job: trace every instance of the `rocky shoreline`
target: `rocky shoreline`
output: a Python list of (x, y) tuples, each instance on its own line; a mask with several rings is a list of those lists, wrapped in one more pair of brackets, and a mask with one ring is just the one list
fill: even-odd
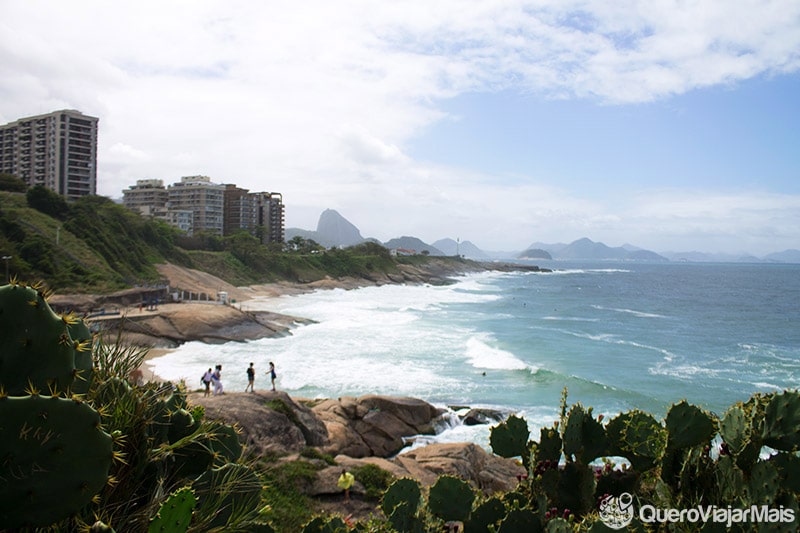
[(170, 264), (157, 265), (159, 272), (171, 286), (198, 293), (215, 294), (224, 290), (233, 302), (226, 305), (214, 301), (170, 303), (162, 304), (155, 309), (143, 309), (139, 304), (143, 298), (133, 288), (113, 295), (54, 295), (49, 302), (59, 309), (85, 313), (97, 308), (109, 306), (112, 313), (90, 319), (96, 330), (110, 337), (120, 335), (125, 342), (150, 348), (173, 349), (186, 342), (197, 341), (208, 343), (241, 342), (268, 337), (288, 335), (293, 327), (312, 322), (307, 319), (266, 311), (248, 309), (248, 300), (274, 298), (323, 290), (341, 289), (348, 290), (364, 287), (392, 284), (426, 284), (441, 285), (455, 282), (455, 276), (473, 272), (492, 271), (547, 271), (534, 266), (499, 263), (457, 262), (432, 260), (424, 268), (400, 264), (396, 273), (373, 273), (361, 278), (330, 278), (304, 283), (281, 282), (247, 287), (236, 287), (206, 273)]
[[(417, 437), (435, 434), (445, 412), (421, 399), (383, 396), (313, 400), (295, 399), (282, 392), (258, 391), (254, 393), (232, 393), (206, 397), (200, 392), (189, 392), (188, 403), (204, 407), (206, 418), (221, 420), (240, 429), (240, 438), (253, 458), (273, 457), (279, 462), (304, 461), (319, 463), (314, 480), (303, 491), (315, 500), (319, 512), (341, 509), (341, 491), (336, 484), (342, 468), (355, 469), (369, 464), (379, 467), (396, 478), (411, 477), (425, 486), (431, 486), (441, 474), (450, 474), (463, 479), (486, 494), (514, 489), (524, 469), (515, 461), (495, 456), (474, 443), (435, 443), (417, 447), (408, 446)], [(139, 308), (134, 292), (128, 306), (121, 308), (119, 314), (92, 318), (91, 323), (102, 335), (135, 345), (151, 348), (151, 356), (159, 355), (186, 342), (219, 343), (250, 340), (291, 334), (291, 328), (312, 322), (303, 318), (250, 309), (248, 300), (273, 298), (322, 290), (349, 289), (390, 284), (447, 284), (455, 281), (453, 277), (471, 272), (528, 270), (539, 271), (538, 267), (474, 262), (455, 264), (443, 261), (430, 263), (425, 269), (403, 264), (396, 274), (379, 274), (363, 278), (325, 279), (307, 283), (278, 283), (245, 287), (234, 287), (205, 273), (170, 265), (160, 265), (159, 270), (172, 287), (208, 293), (227, 291), (233, 303), (169, 303), (150, 310)], [(376, 512), (375, 503), (364, 497), (366, 488), (358, 483), (350, 490), (354, 497), (345, 509), (358, 518)], [(56, 305), (79, 311), (92, 308), (103, 302), (102, 298), (63, 295), (54, 297)], [(463, 423), (498, 423), (501, 417), (499, 413), (485, 413), (465, 410)], [(334, 466), (323, 461), (315, 455), (333, 457)], [(316, 450), (310, 459), (308, 449)]]
[[(284, 392), (257, 391), (253, 393), (228, 393), (217, 396), (205, 396), (199, 392), (189, 393), (189, 404), (203, 406), (206, 417), (234, 425), (240, 430), (240, 439), (254, 457), (272, 456), (280, 461), (315, 460), (306, 458), (309, 447), (332, 457), (337, 465), (321, 464), (314, 481), (306, 490), (308, 496), (321, 497), (342, 494), (336, 483), (342, 468), (352, 469), (367, 464), (377, 465), (397, 478), (408, 477), (416, 479), (424, 486), (431, 486), (441, 474), (450, 474), (466, 480), (476, 489), (488, 494), (514, 489), (524, 470), (516, 461), (495, 456), (474, 443), (435, 443), (406, 450), (412, 439), (420, 435), (434, 435), (445, 411), (417, 398), (372, 395), (321, 400), (294, 399)], [(358, 483), (351, 492), (362, 495), (365, 488)]]

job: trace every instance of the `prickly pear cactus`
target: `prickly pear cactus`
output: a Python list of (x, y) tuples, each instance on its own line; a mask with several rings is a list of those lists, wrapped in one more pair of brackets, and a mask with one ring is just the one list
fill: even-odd
[(490, 438), (490, 445), (494, 453), (503, 457), (509, 458), (518, 456), (522, 457), (524, 464), (529, 460), (529, 451), (528, 441), (530, 434), (527, 423), (524, 419), (511, 415), (506, 421), (492, 428)]
[(574, 529), (570, 523), (562, 518), (555, 518), (547, 523), (547, 525), (545, 528), (545, 533), (573, 533)]
[(554, 428), (543, 427), (540, 431), (540, 437), (539, 442), (535, 444), (534, 449), (535, 459), (536, 463), (549, 462), (558, 464), (562, 455), (562, 440), (557, 430)]
[(510, 511), (501, 523), (497, 533), (540, 533), (544, 530), (536, 513), (529, 509), (515, 509)]
[(763, 433), (763, 440), (765, 444), (779, 450), (789, 451), (800, 446), (800, 407), (800, 391), (786, 391), (780, 394), (773, 395), (766, 406)]
[(682, 400), (670, 408), (666, 418), (666, 426), (668, 433), (667, 447), (671, 449), (682, 449), (703, 444), (708, 444), (714, 436), (716, 429), (716, 424), (712, 416), (701, 409)]
[(641, 411), (636, 410), (622, 413), (610, 421), (605, 428), (610, 441), (610, 454), (627, 457), (635, 469), (642, 472), (654, 467), (657, 463), (657, 459), (662, 456), (666, 443), (666, 432), (660, 423), (651, 415)]
[(588, 463), (598, 457), (607, 455), (609, 442), (604, 427), (592, 417), (591, 407), (587, 412), (579, 402), (571, 408), (567, 417), (563, 435), (563, 451), (568, 460), (574, 459), (580, 462)]
[(0, 397), (0, 457), (4, 458), (0, 464), (0, 524), (8, 528), (28, 526), (47, 526), (70, 515), (85, 506), (105, 485), (113, 458), (112, 438), (100, 428), (100, 418), (97, 412), (84, 403), (68, 399), (37, 395), (25, 397)]
[(751, 426), (744, 410), (739, 405), (735, 405), (729, 408), (720, 424), (720, 435), (732, 454), (737, 455), (744, 449), (751, 437)]
[(465, 531), (480, 533), (489, 532), (489, 525), (496, 529), (500, 521), (505, 517), (506, 511), (505, 506), (501, 500), (497, 498), (491, 498), (484, 502), (475, 509), (468, 520), (464, 523)]
[(475, 495), (469, 484), (462, 480), (452, 476), (445, 475), (438, 478), (435, 484), (431, 487), (429, 495), (428, 507), (431, 512), (438, 517), (446, 521), (465, 521), (469, 515)]
[(421, 494), (419, 483), (415, 480), (408, 478), (400, 478), (390, 485), (383, 495), (380, 506), (384, 514), (390, 521), (395, 529), (401, 532), (411, 532), (421, 528), (421, 522), (417, 516), (417, 510), (420, 502)]
[(0, 286), (0, 387), (9, 395), (22, 396), (32, 389), (45, 392), (63, 392), (72, 384), (77, 370), (75, 362), (76, 345), (70, 336), (66, 321), (54, 313), (46, 301), (43, 292), (27, 286), (17, 284)]
[(173, 492), (162, 505), (157, 514), (152, 520), (148, 529), (148, 533), (182, 533), (186, 532), (191, 521), (193, 511), (197, 501), (193, 491), (190, 487), (183, 487), (177, 491)]
[(395, 507), (402, 502), (407, 502), (411, 507), (412, 512), (416, 512), (421, 497), (421, 493), (419, 483), (415, 480), (408, 478), (399, 478), (388, 487), (383, 496), (381, 503), (381, 509), (387, 516), (392, 513)]

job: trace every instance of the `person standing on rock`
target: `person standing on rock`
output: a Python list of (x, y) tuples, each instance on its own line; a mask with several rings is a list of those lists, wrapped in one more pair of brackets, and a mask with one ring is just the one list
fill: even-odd
[(221, 379), (221, 371), (222, 365), (216, 365), (215, 370), (212, 375), (212, 382), (214, 385), (214, 391), (213, 393), (215, 396), (219, 394), (224, 394), (223, 385)]
[(339, 488), (344, 490), (345, 498), (346, 503), (350, 501), (349, 492), (355, 481), (353, 474), (349, 472), (348, 473), (346, 469), (342, 469), (342, 472), (338, 480), (337, 485)]
[(204, 397), (210, 396), (210, 386), (213, 380), (213, 373), (210, 367), (203, 375), (201, 379), (205, 387), (204, 392)]
[(254, 392), (254, 385), (255, 373), (254, 364), (252, 361), (247, 369), (247, 374), (248, 384), (245, 389), (246, 393), (250, 388), (250, 392)]
[(275, 384), (276, 375), (275, 366), (273, 362), (269, 362), (269, 371), (266, 373), (270, 376), (272, 388), (271, 391), (276, 391)]

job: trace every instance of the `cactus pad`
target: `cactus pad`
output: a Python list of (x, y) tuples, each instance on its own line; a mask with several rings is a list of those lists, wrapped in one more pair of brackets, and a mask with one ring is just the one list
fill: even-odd
[(105, 485), (112, 460), (112, 438), (100, 428), (100, 416), (86, 404), (63, 398), (44, 396), (25, 397), (7, 397), (0, 400), (0, 430), (3, 436), (0, 443), (0, 523), (9, 528), (25, 526), (46, 526), (64, 518), (84, 507)]
[(763, 434), (764, 444), (783, 451), (789, 451), (800, 447), (800, 391), (785, 391), (784, 393), (773, 395), (765, 409), (765, 414)]
[(192, 513), (197, 502), (195, 495), (190, 487), (184, 487), (171, 494), (162, 505), (158, 513), (150, 523), (148, 533), (183, 533), (187, 530), (192, 518)]
[(510, 511), (501, 523), (497, 533), (539, 533), (543, 531), (540, 521), (534, 511), (527, 509), (515, 509)]
[(564, 453), (568, 461), (572, 458), (584, 463), (592, 462), (595, 458), (607, 455), (608, 451), (608, 439), (602, 425), (592, 417), (590, 412), (585, 411), (581, 404), (576, 404), (570, 410), (566, 420), (563, 437)]
[(390, 485), (384, 493), (381, 503), (381, 509), (387, 517), (392, 515), (396, 507), (404, 502), (408, 504), (408, 509), (412, 515), (416, 513), (420, 501), (421, 495), (419, 484), (417, 481), (409, 478), (400, 478)]
[(466, 520), (470, 513), (475, 494), (469, 484), (462, 480), (452, 476), (443, 475), (439, 477), (434, 485), (430, 488), (428, 507), (433, 514), (446, 521), (462, 521)]
[(26, 395), (31, 386), (39, 391), (64, 391), (72, 384), (76, 370), (75, 361), (75, 348), (65, 322), (54, 313), (41, 294), (33, 288), (20, 285), (5, 285), (0, 288), (0, 384), (7, 394), (14, 396)]
[(528, 456), (528, 441), (530, 434), (527, 423), (524, 419), (511, 415), (506, 421), (492, 428), (490, 438), (490, 445), (494, 453), (502, 457), (508, 458), (520, 456), (524, 459)]
[(666, 418), (666, 426), (668, 433), (668, 447), (675, 449), (681, 449), (703, 444), (708, 444), (713, 437), (716, 429), (715, 420), (700, 408), (690, 404), (685, 401), (681, 401), (670, 408)]
[(504, 517), (506, 513), (505, 506), (501, 500), (497, 498), (491, 498), (480, 505), (473, 511), (469, 519), (464, 525), (466, 531), (478, 533), (488, 533), (490, 525), (495, 529), (498, 524)]

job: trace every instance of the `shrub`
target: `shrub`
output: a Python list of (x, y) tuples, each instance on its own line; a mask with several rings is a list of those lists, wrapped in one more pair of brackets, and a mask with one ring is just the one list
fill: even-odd
[(352, 472), (354, 476), (365, 488), (365, 496), (370, 499), (379, 500), (383, 493), (395, 479), (394, 475), (388, 471), (374, 464), (365, 464), (365, 465), (353, 468)]

